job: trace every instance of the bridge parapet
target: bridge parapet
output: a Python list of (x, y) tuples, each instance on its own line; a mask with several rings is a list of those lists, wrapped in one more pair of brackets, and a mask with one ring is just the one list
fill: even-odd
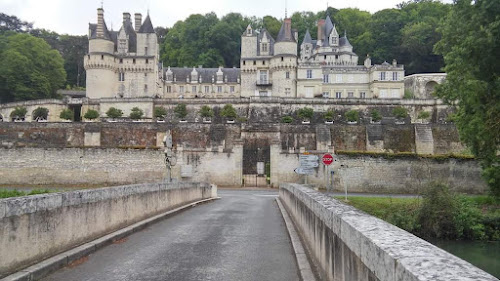
[(5, 199), (0, 200), (0, 278), (25, 267), (103, 236), (143, 220), (187, 204), (205, 199), (217, 197), (217, 187), (206, 183), (197, 183), (182, 182), (178, 183), (150, 183), (85, 190), (37, 195)]
[(373, 280), (390, 281), (403, 280), (407, 281), (428, 280), (438, 281), (457, 280), (499, 280), (489, 274), (465, 261), (401, 229), (386, 222), (301, 185), (295, 184), (281, 184), (280, 189), (280, 198), (302, 235), (325, 280)]

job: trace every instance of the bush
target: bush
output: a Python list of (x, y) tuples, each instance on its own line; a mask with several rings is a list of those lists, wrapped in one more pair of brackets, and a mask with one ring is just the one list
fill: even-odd
[(414, 94), (413, 91), (406, 89), (405, 88), (403, 99), (412, 99), (414, 98)]
[(324, 119), (328, 121), (333, 121), (334, 119), (335, 112), (332, 110), (330, 110), (326, 112), (323, 116)]
[(423, 111), (419, 113), (417, 118), (420, 119), (428, 119), (430, 117), (430, 113), (426, 111)]
[(63, 109), (65, 110), (62, 110), (59, 116), (61, 119), (66, 120), (73, 120), (74, 116), (74, 112), (72, 110), (68, 109)]
[(122, 110), (118, 109), (114, 107), (110, 107), (106, 113), (106, 115), (110, 118), (118, 118), (122, 117), (123, 113)]
[(143, 110), (139, 109), (138, 107), (133, 107), (129, 116), (130, 118), (134, 120), (138, 120), (142, 118), (144, 114)]
[(231, 104), (226, 104), (221, 111), (221, 116), (230, 119), (236, 119), (238, 116), (237, 112)]
[(395, 107), (392, 111), (392, 113), (395, 117), (399, 119), (403, 119), (407, 117), (408, 115), (407, 110), (403, 107)]
[(448, 114), (445, 119), (445, 122), (451, 123), (449, 122), (455, 122), (457, 119), (457, 115), (452, 113), (450, 114)]
[(40, 119), (44, 119), (45, 121), (48, 117), (49, 110), (47, 108), (41, 107), (37, 107), (33, 112), (33, 119), (35, 120)]
[(298, 117), (302, 119), (309, 120), (313, 118), (314, 114), (314, 110), (311, 108), (301, 108), (303, 109), (299, 109), (297, 113)]
[(179, 104), (174, 108), (174, 112), (177, 118), (182, 119), (186, 118), (187, 114), (188, 114), (186, 104)]
[(98, 118), (99, 117), (99, 113), (96, 110), (90, 109), (84, 114), (84, 118), (89, 120), (93, 120)]
[(200, 116), (204, 118), (210, 118), (214, 117), (214, 113), (212, 109), (208, 106), (204, 105), (206, 106), (202, 106), (199, 112)]
[(167, 114), (167, 110), (163, 107), (155, 107), (154, 110), (154, 117), (159, 119), (163, 119), (165, 118)]
[(373, 122), (377, 122), (381, 120), (382, 118), (382, 116), (378, 110), (374, 109), (375, 110), (372, 110), (370, 114)]
[(25, 117), (27, 113), (27, 109), (24, 107), (15, 107), (15, 109), (11, 112), (10, 117), (15, 118), (23, 118)]
[(281, 122), (284, 123), (292, 123), (294, 121), (293, 117), (289, 116), (284, 116), (281, 118)]
[(347, 121), (352, 122), (357, 122), (359, 118), (359, 112), (356, 110), (351, 110), (347, 112), (345, 116), (346, 116)]

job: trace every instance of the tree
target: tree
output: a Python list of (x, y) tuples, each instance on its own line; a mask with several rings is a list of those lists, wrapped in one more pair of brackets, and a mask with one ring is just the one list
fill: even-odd
[(134, 120), (138, 120), (142, 118), (144, 114), (143, 110), (137, 107), (133, 107), (129, 116), (130, 118)]
[(47, 120), (49, 111), (47, 108), (43, 107), (37, 107), (33, 112), (33, 117), (32, 115), (33, 120), (38, 120), (40, 119)]
[(187, 114), (188, 114), (186, 106), (186, 104), (179, 104), (174, 108), (174, 112), (177, 118), (182, 119), (186, 118)]
[(62, 110), (59, 117), (64, 120), (73, 120), (74, 116), (74, 112), (70, 109), (66, 109)]
[(263, 19), (263, 26), (271, 35), (274, 39), (277, 39), (277, 36), (281, 28), (282, 24), (279, 20), (274, 17), (270, 16), (265, 16)]
[(302, 108), (298, 110), (297, 115), (300, 118), (304, 120), (309, 120), (313, 118), (314, 114), (314, 110), (311, 108)]
[(90, 109), (84, 114), (84, 118), (89, 120), (93, 120), (99, 118), (99, 114), (96, 110)]
[(231, 104), (226, 104), (221, 111), (221, 113), (220, 113), (222, 117), (225, 117), (229, 119), (236, 119), (238, 116), (237, 112)]
[(15, 109), (11, 112), (10, 117), (13, 118), (17, 118), (24, 119), (27, 113), (27, 109), (24, 107), (15, 107)]
[(0, 35), (6, 33), (7, 31), (20, 32), (26, 32), (30, 31), (33, 27), (33, 23), (29, 23), (21, 20), (15, 16), (10, 16), (6, 14), (2, 13), (0, 13)]
[(408, 115), (407, 110), (403, 107), (402, 107), (398, 106), (400, 107), (395, 107), (392, 111), (392, 113), (395, 117), (399, 119), (403, 119), (407, 117)]
[(327, 121), (332, 121), (334, 120), (335, 112), (332, 110), (330, 110), (326, 112), (323, 116), (323, 118)]
[(114, 107), (110, 107), (106, 113), (106, 115), (110, 118), (118, 118), (122, 117), (123, 114), (122, 110), (118, 109)]
[(500, 138), (500, 63), (500, 17), (500, 2), (485, 0), (456, 0), (449, 14), (441, 24), (439, 30), (442, 34), (442, 39), (436, 44), (435, 49), (437, 53), (442, 54), (446, 65), (444, 69), (447, 74), (447, 80), (437, 88), (437, 95), (450, 105), (457, 105), (458, 109), (455, 120), (461, 138), (480, 161), (483, 171), (483, 175), (493, 195), (500, 198), (500, 160), (499, 156)]
[(202, 106), (199, 112), (200, 116), (203, 118), (212, 118), (214, 116), (214, 112), (213, 111), (210, 107), (205, 105), (206, 106)]
[(359, 112), (356, 110), (351, 110), (347, 112), (346, 115), (345, 115), (348, 122), (357, 122), (359, 118)]
[(167, 114), (167, 110), (163, 107), (155, 107), (154, 110), (154, 117), (158, 119), (163, 119), (165, 118)]
[(55, 50), (51, 49), (49, 45), (42, 39), (36, 38), (28, 34), (13, 34), (9, 35), (0, 35), (0, 67), (0, 102), (5, 102), (49, 98), (53, 98), (57, 97), (57, 90), (63, 86), (66, 78), (66, 74), (64, 70), (62, 56)]
[(380, 113), (377, 109), (373, 109), (375, 110), (372, 110), (370, 114), (371, 116), (371, 118), (373, 122), (377, 122), (381, 120), (382, 119), (382, 115)]

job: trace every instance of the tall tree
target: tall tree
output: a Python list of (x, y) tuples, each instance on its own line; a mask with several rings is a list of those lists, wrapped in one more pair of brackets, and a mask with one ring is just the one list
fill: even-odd
[(275, 17), (269, 16), (265, 16), (263, 19), (263, 27), (267, 29), (267, 30), (271, 35), (275, 40), (281, 28), (282, 23), (277, 19)]
[(0, 13), (0, 34), (2, 34), (6, 32), (6, 31), (23, 32), (29, 32), (33, 27), (33, 23), (26, 22), (21, 20), (15, 16), (11, 16), (3, 13)]
[(455, 0), (451, 12), (443, 22), (440, 28), (442, 39), (437, 43), (435, 48), (438, 53), (443, 55), (446, 64), (445, 69), (448, 75), (445, 83), (438, 87), (437, 94), (447, 102), (458, 107), (456, 122), (461, 138), (479, 159), (483, 169), (483, 175), (495, 196), (500, 197), (500, 44), (500, 0)]
[(56, 97), (56, 92), (64, 83), (66, 76), (63, 65), (63, 60), (58, 51), (54, 50), (42, 39), (34, 37), (28, 34), (14, 34), (10, 35), (0, 35), (0, 67), (0, 102), (5, 102)]

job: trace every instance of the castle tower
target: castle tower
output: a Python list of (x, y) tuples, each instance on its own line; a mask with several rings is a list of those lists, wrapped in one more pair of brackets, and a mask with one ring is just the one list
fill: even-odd
[(304, 39), (301, 45), (301, 49), (300, 53), (301, 57), (301, 60), (306, 60), (310, 58), (312, 56), (313, 52), (313, 43), (312, 38), (308, 29), (305, 34)]
[(97, 9), (98, 24), (89, 24), (89, 51), (84, 60), (84, 66), (87, 73), (87, 80), (86, 87), (87, 97), (91, 99), (96, 99), (106, 97), (114, 97), (115, 95), (116, 82), (118, 79), (114, 67), (115, 59), (113, 55), (115, 49), (115, 45), (111, 34), (107, 28), (104, 18), (104, 10), (101, 8)]
[[(259, 48), (258, 38), (257, 34), (249, 24), (246, 29), (243, 33), (241, 37), (241, 58), (240, 62), (241, 76), (241, 97), (248, 97), (255, 96), (258, 91), (257, 74), (258, 76), (258, 67), (262, 64), (259, 60), (258, 52)], [(270, 50), (271, 46), (267, 46)], [(260, 35), (262, 37), (262, 31)], [(274, 41), (274, 39), (270, 38)]]
[(291, 28), (292, 23), (290, 18), (286, 18), (283, 23), (281, 28), (278, 34), (276, 42), (274, 46), (274, 55), (271, 60), (271, 70), (270, 68), (273, 83), (272, 88), (273, 96), (286, 97), (296, 97), (297, 58), (297, 32)]

